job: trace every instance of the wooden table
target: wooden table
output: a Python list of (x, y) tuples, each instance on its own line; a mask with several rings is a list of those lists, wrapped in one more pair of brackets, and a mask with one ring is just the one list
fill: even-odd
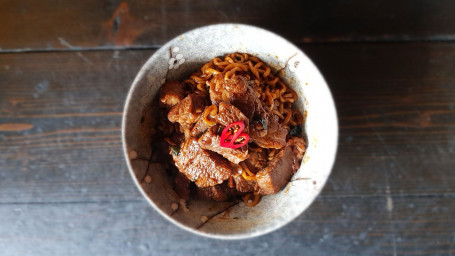
[[(0, 0), (0, 255), (19, 255), (455, 255), (455, 2), (423, 0), (381, 1), (345, 0), (323, 2), (275, 0), (255, 1), (113, 1)], [(336, 100), (340, 124), (339, 150), (333, 172), (323, 192), (307, 211), (289, 225), (273, 233), (254, 239), (239, 241), (222, 241), (198, 237), (171, 224), (150, 207), (135, 187), (126, 167), (121, 146), (120, 127), (123, 104), (131, 82), (141, 66), (161, 45), (178, 34), (199, 26), (222, 22), (235, 22), (257, 25), (278, 33), (292, 41), (311, 57), (325, 76)]]

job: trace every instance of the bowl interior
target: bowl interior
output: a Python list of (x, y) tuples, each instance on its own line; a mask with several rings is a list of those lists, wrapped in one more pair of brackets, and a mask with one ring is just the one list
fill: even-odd
[[(262, 29), (246, 25), (232, 24), (223, 24), (199, 28), (188, 32), (175, 38), (162, 47), (147, 61), (138, 74), (130, 90), (126, 103), (122, 130), (125, 154), (129, 168), (136, 183), (147, 200), (166, 218), (183, 228), (201, 235), (212, 237), (230, 239), (246, 238), (261, 235), (276, 229), (291, 221), (304, 211), (321, 191), (330, 173), (336, 153), (338, 128), (335, 106), (329, 90), (322, 76), (310, 59), (294, 45), (277, 35)], [(150, 131), (156, 121), (155, 109), (151, 106), (159, 88), (166, 80), (183, 80), (211, 59), (232, 52), (245, 52), (260, 58), (279, 73), (280, 77), (299, 95), (296, 105), (306, 116), (305, 125), (308, 147), (300, 168), (285, 188), (277, 194), (263, 197), (260, 203), (254, 207), (247, 207), (241, 202), (216, 202), (200, 201), (191, 199), (186, 202), (181, 201), (172, 188), (172, 182), (166, 172), (166, 166), (146, 161), (155, 149), (150, 144)]]

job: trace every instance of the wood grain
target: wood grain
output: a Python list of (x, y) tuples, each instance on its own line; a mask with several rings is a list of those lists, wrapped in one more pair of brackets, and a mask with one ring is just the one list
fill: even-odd
[(381, 2), (368, 2), (360, 0), (314, 1), (267, 0), (257, 1), (182, 1), (139, 1), (135, 0), (127, 1), (114, 0), (92, 1), (65, 1), (47, 0), (41, 1), (25, 0), (19, 1), (5, 0), (0, 2), (0, 50), (8, 51), (70, 49), (126, 47), (151, 47), (163, 44), (171, 38), (191, 29), (204, 25), (230, 22), (256, 25), (270, 30), (282, 35), (295, 43), (322, 42), (382, 41), (426, 41), (455, 40), (455, 2), (448, 0), (435, 1), (427, 0), (404, 0), (391, 5)]
[(455, 66), (451, 58), (454, 44), (437, 43), (425, 44), (412, 44), (350, 44), (327, 47), (323, 45), (306, 47), (308, 54), (325, 74), (336, 100), (341, 129), (338, 160), (331, 180), (334, 194), (340, 192), (337, 188), (356, 191), (386, 193), (389, 189), (392, 194), (454, 194), (455, 178), (453, 173), (455, 146), (455, 79), (454, 74)]
[(0, 131), (22, 131), (31, 129), (33, 126), (32, 124), (20, 123), (2, 123), (4, 124), (0, 124)]
[(76, 255), (98, 254), (109, 255), (180, 255), (183, 251), (189, 255), (300, 255), (303, 251), (309, 255), (321, 256), (332, 255), (345, 256), (354, 255), (451, 255), (454, 249), (453, 232), (455, 225), (455, 206), (452, 198), (441, 198), (393, 197), (393, 214), (385, 208), (386, 198), (371, 196), (369, 197), (351, 197), (341, 200), (337, 197), (320, 197), (309, 209), (290, 224), (277, 231), (259, 238), (236, 241), (225, 241), (202, 238), (191, 234), (169, 223), (148, 205), (145, 200), (87, 203), (5, 204), (0, 207), (0, 220), (2, 224), (0, 231), (0, 246), (4, 255), (49, 255), (63, 252)]
[(191, 255), (299, 255), (303, 252), (309, 255), (449, 255), (455, 254), (455, 178), (453, 174), (455, 146), (455, 43), (420, 42), (416, 43), (309, 44), (301, 46), (318, 66), (326, 78), (336, 101), (340, 124), (339, 150), (333, 172), (323, 192), (307, 211), (283, 229), (256, 239), (240, 241), (220, 241), (197, 237), (180, 229), (168, 222), (149, 206), (134, 186), (124, 163), (120, 134), (121, 115), (126, 94), (133, 79), (140, 67), (154, 51), (150, 50), (41, 52), (0, 54), (0, 161), (0, 247), (4, 255), (47, 255), (51, 254), (102, 255), (179, 255), (183, 251)]
[(0, 123), (26, 123), (32, 125), (32, 129), (20, 131), (0, 131), (0, 166), (1, 202), (68, 202), (136, 199), (141, 197), (130, 178), (124, 163), (120, 134), (121, 115), (126, 94), (135, 75), (145, 60), (151, 55), (151, 51), (140, 51), (114, 52), (70, 52), (64, 53), (8, 54), (0, 55), (0, 76), (4, 81), (0, 90)]
[[(263, 0), (259, 1), (115, 0), (86, 1), (30, 0), (0, 0), (0, 255), (294, 255), (336, 256), (359, 255), (408, 255), (449, 256), (455, 254), (455, 14), (455, 1), (407, 0), (392, 2), (351, 0), (319, 1)], [(125, 165), (120, 133), (121, 117), (126, 94), (138, 70), (158, 47), (179, 34), (200, 26), (226, 22), (253, 24), (278, 33), (301, 47), (322, 71), (330, 87), (337, 105), (340, 127), (339, 148), (335, 165), (324, 191), (307, 210), (290, 224), (275, 232), (258, 238), (238, 241), (219, 241), (192, 235), (167, 221), (151, 208), (136, 188)]]
[[(20, 131), (0, 131), (0, 163), (4, 171), (0, 180), (0, 202), (68, 202), (133, 199), (139, 197), (124, 164), (120, 135), (121, 114), (126, 93), (130, 84), (139, 68), (154, 51), (92, 51), (84, 52), (17, 54), (0, 54), (0, 75), (6, 81), (0, 90), (0, 123), (25, 123), (33, 125), (32, 129)], [(324, 73), (333, 92), (337, 105), (340, 122), (340, 140), (338, 157), (331, 177), (324, 191), (325, 195), (349, 196), (358, 195), (444, 195), (453, 196), (455, 192), (455, 178), (453, 174), (455, 143), (453, 139), (455, 132), (455, 80), (451, 58), (455, 53), (452, 43), (417, 43), (413, 44), (323, 45), (304, 46), (304, 50), (311, 56)], [(341, 73), (339, 66), (345, 67)]]

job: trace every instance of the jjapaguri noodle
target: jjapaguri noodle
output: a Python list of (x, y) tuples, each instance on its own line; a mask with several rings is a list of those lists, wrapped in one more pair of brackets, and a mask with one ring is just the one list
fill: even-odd
[(220, 201), (241, 195), (248, 206), (255, 206), (260, 200), (261, 196), (277, 193), (284, 188), (298, 168), (305, 152), (306, 145), (302, 135), (302, 124), (304, 120), (301, 112), (293, 107), (298, 95), (272, 72), (271, 68), (258, 58), (244, 53), (231, 53), (222, 58), (217, 57), (202, 66), (200, 70), (182, 82), (176, 81), (168, 81), (160, 88), (159, 99), (162, 118), (158, 126), (159, 134), (169, 147), (169, 153), (177, 169), (174, 181), (174, 187), (179, 196), (185, 199), (190, 197)]

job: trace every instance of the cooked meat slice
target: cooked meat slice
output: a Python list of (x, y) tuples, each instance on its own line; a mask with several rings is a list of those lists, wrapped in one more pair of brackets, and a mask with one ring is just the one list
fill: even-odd
[(298, 158), (298, 151), (293, 143), (289, 144), (282, 150), (269, 162), (267, 167), (263, 170), (259, 171), (256, 175), (256, 179), (259, 189), (259, 193), (263, 195), (273, 194), (277, 193), (284, 188), (292, 176), (296, 171), (299, 167), (301, 159)]
[(234, 105), (238, 108), (251, 120), (255, 114), (257, 114), (263, 110), (261, 101), (258, 94), (254, 90), (248, 83), (248, 79), (243, 76), (233, 76), (232, 78), (225, 80), (222, 74), (216, 75), (210, 85), (210, 99), (212, 103), (217, 105), (221, 102), (226, 102), (230, 103)]
[(245, 133), (248, 133), (249, 125), (249, 121), (247, 117), (236, 107), (228, 103), (222, 102), (220, 102), (219, 105), (218, 110), (218, 114), (216, 115), (216, 119), (217, 123), (226, 126), (230, 124), (238, 121), (242, 121), (245, 125)]
[(181, 144), (179, 152), (171, 152), (172, 156), (177, 167), (181, 173), (185, 174), (188, 179), (196, 183), (197, 186), (202, 187), (206, 187), (219, 184), (230, 177), (231, 173), (229, 162), (221, 156), (215, 153), (202, 149), (199, 145), (196, 138), (191, 137), (188, 140)]
[(245, 163), (248, 167), (253, 173), (256, 173), (261, 170), (265, 167), (268, 161), (267, 156), (266, 158), (265, 152), (261, 151), (262, 152), (258, 152), (251, 150), (249, 150), (248, 158), (245, 161)]
[(236, 164), (240, 162), (245, 160), (248, 156), (248, 144), (236, 149), (228, 148), (220, 146), (220, 135), (217, 135), (216, 132), (217, 126), (213, 127), (213, 128), (209, 129), (200, 137), (198, 141), (199, 145), (203, 148), (217, 153), (221, 155), (230, 161)]
[(233, 177), (235, 182), (235, 186), (236, 190), (243, 193), (256, 191), (255, 190), (255, 188), (257, 185), (256, 181), (252, 180), (245, 180), (242, 176), (241, 174), (234, 174)]
[(247, 192), (251, 192), (255, 191), (255, 186), (256, 188), (257, 184), (255, 180), (247, 180), (243, 178), (242, 173), (242, 168), (238, 165), (233, 165), (233, 172), (232, 176), (234, 180), (236, 190), (243, 193)]
[[(210, 84), (210, 98), (213, 104), (218, 104), (223, 101), (235, 105), (239, 109), (245, 114), (247, 118), (252, 119), (254, 115), (257, 115), (264, 111), (259, 96), (255, 91), (248, 83), (247, 77), (241, 76), (233, 76), (232, 78), (225, 80), (224, 79), (223, 75), (219, 74), (214, 80), (213, 78), (214, 83)], [(216, 81), (224, 81), (220, 83), (216, 83)]]
[(297, 159), (302, 159), (306, 151), (306, 143), (303, 138), (297, 137), (293, 137), (287, 141), (287, 144), (293, 147), (294, 153), (295, 151), (297, 155)]
[(235, 76), (231, 79), (225, 80), (223, 74), (217, 74), (213, 79), (209, 81), (209, 85), (210, 89), (209, 91), (212, 104), (218, 105), (221, 101), (230, 102), (234, 98), (245, 94), (248, 85), (246, 79), (242, 76)]
[(177, 122), (181, 124), (185, 128), (191, 129), (194, 123), (196, 123), (202, 114), (204, 109), (205, 105), (204, 99), (194, 94), (190, 94), (179, 103), (171, 108), (168, 114), (169, 121), (173, 123)]
[(267, 129), (269, 125), (269, 121), (268, 114), (267, 112), (261, 112), (260, 114), (256, 114), (251, 120), (249, 128), (249, 134), (252, 141), (256, 140), (258, 138), (264, 137), (267, 133)]
[[(241, 76), (236, 76), (225, 81), (224, 83), (226, 87), (224, 91), (221, 91), (223, 96), (221, 99), (233, 105), (233, 108), (237, 109), (246, 116), (247, 119), (252, 120), (252, 122), (249, 126), (249, 134), (252, 141), (255, 141), (260, 138), (266, 138), (259, 141), (261, 147), (274, 148), (282, 148), (285, 144), (288, 131), (279, 124), (279, 118), (263, 107), (259, 97), (254, 89), (248, 85), (248, 82), (246, 78)], [(218, 94), (213, 94), (216, 96), (211, 98), (212, 102), (219, 100)], [(219, 102), (220, 108), (219, 106), (220, 112), (222, 111), (224, 102)], [(219, 119), (222, 115), (218, 115), (217, 118)], [(220, 123), (224, 125), (228, 125), (221, 122)], [(211, 89), (217, 86), (212, 86)]]
[(176, 176), (174, 180), (174, 189), (179, 197), (184, 199), (188, 199), (190, 195), (190, 186), (191, 182), (184, 174), (179, 172)]
[(191, 131), (191, 136), (196, 137), (200, 137), (210, 126), (204, 122), (203, 118), (200, 118), (195, 124)]
[(262, 103), (257, 93), (252, 87), (248, 85), (243, 85), (247, 87), (246, 88), (245, 93), (242, 95), (236, 95), (232, 98), (230, 102), (238, 108), (251, 120), (252, 120), (254, 116), (260, 116), (267, 111), (263, 108)]
[(265, 148), (272, 148), (279, 149), (283, 148), (286, 144), (286, 137), (289, 131), (284, 126), (280, 124), (278, 116), (271, 114), (267, 115), (268, 124), (267, 131), (266, 135), (262, 137), (258, 137), (254, 138), (254, 140), (258, 146)]
[(171, 107), (179, 103), (184, 97), (184, 84), (177, 81), (170, 81), (168, 82), (167, 82), (161, 87), (159, 91), (160, 99), (160, 104), (169, 107)]
[[(248, 133), (248, 129), (249, 121), (248, 119), (239, 109), (232, 105), (224, 102), (220, 102), (218, 108), (218, 113), (215, 117), (216, 123), (226, 126), (234, 122), (238, 121), (242, 121), (245, 125), (246, 131), (244, 132)], [(211, 126), (206, 124), (201, 117), (196, 123), (191, 131), (191, 135), (195, 137), (199, 137)]]
[(194, 194), (195, 193), (197, 198), (205, 200), (225, 201), (230, 198), (239, 194), (237, 190), (234, 188), (229, 187), (228, 182), (224, 182), (224, 183), (217, 185), (209, 187), (201, 188), (195, 188)]
[(288, 132), (288, 130), (283, 127), (279, 128), (281, 129), (276, 130), (273, 132), (268, 131), (267, 135), (263, 137), (257, 138), (255, 141), (260, 147), (267, 148), (281, 149), (285, 146), (286, 136)]
[[(254, 89), (248, 85), (248, 82), (246, 78), (242, 76), (234, 76), (233, 78), (226, 80), (219, 84), (224, 85), (217, 89), (218, 84), (212, 84), (210, 87), (210, 96), (213, 104), (219, 104), (220, 113), (224, 107), (222, 104), (230, 103), (233, 108), (237, 109), (246, 116), (247, 119), (252, 120), (252, 122), (249, 126), (249, 134), (252, 141), (257, 141), (258, 146), (269, 148), (275, 148), (279, 149), (284, 147), (286, 143), (286, 136), (288, 132), (279, 122), (278, 116), (274, 115), (267, 109), (263, 107), (259, 97)], [(223, 115), (218, 114), (217, 119), (223, 118)], [(218, 122), (226, 126), (229, 122)]]

